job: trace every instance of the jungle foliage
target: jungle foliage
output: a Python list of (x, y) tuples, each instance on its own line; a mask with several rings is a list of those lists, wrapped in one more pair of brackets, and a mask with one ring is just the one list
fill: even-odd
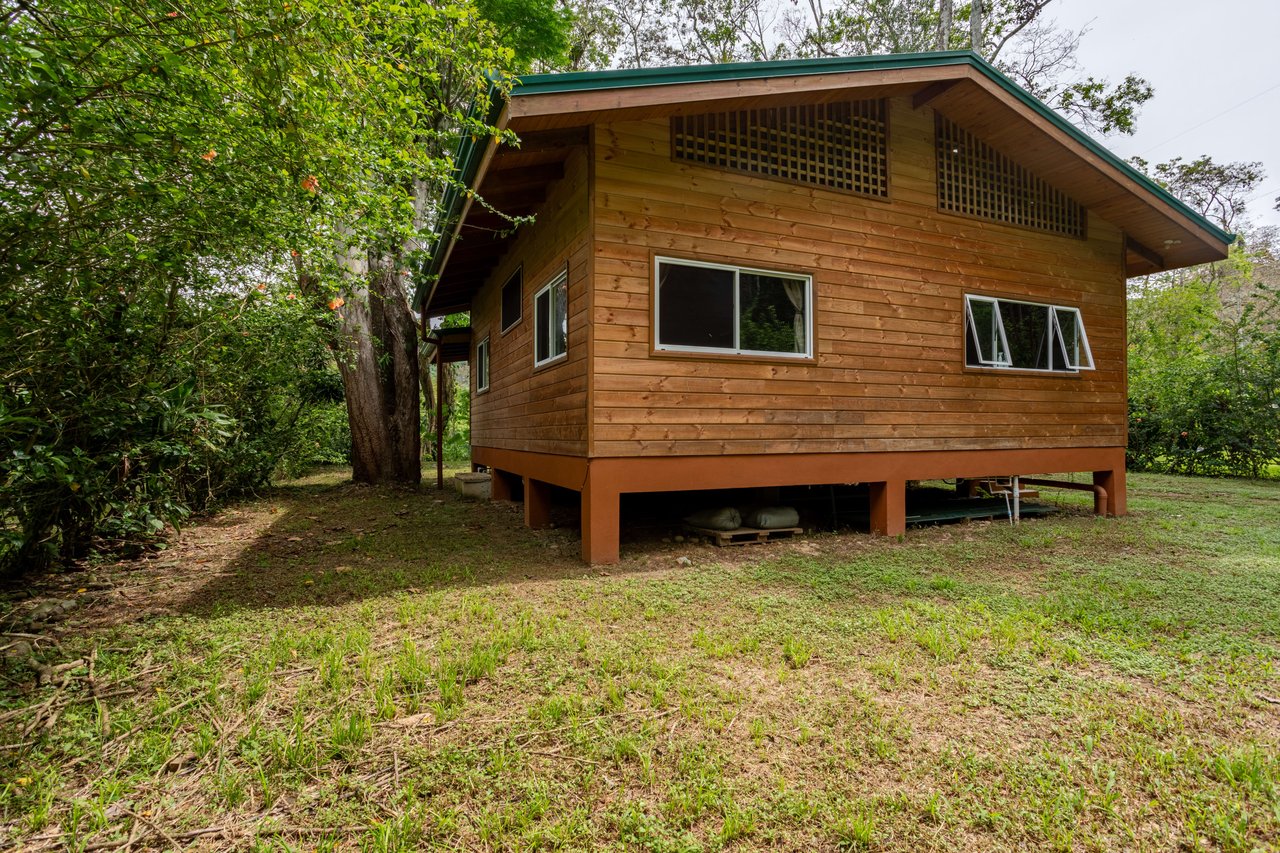
[(0, 342), (0, 572), (84, 557), (94, 546), (146, 544), (166, 528), (226, 497), (263, 485), (274, 471), (346, 455), (339, 377), (364, 291), (346, 263), (353, 255), (412, 263), (404, 251), (430, 223), (428, 199), (450, 180), (449, 149), (458, 132), (492, 132), (464, 109), (513, 58), (472, 4), (455, 0), (424, 4), (253, 0), (161, 6), (88, 0), (47, 0), (6, 6), (0, 18)]
[(1184, 275), (1135, 281), (1131, 286), (1129, 330), (1129, 465), (1135, 469), (1215, 476), (1262, 476), (1280, 461), (1280, 293), (1273, 245), (1252, 246), (1242, 241), (1233, 246), (1229, 260), (1219, 264), (1195, 269)]

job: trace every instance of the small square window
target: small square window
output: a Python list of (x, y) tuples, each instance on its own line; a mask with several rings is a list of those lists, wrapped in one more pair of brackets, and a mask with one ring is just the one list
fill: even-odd
[(489, 386), (490, 348), (489, 337), (486, 336), (477, 346), (476, 355), (476, 386), (477, 392), (486, 391)]
[(535, 367), (564, 357), (567, 350), (567, 315), (568, 311), (567, 268), (539, 290), (534, 299), (535, 313)]
[(503, 286), (501, 293), (501, 330), (504, 334), (521, 321), (522, 317), (522, 290), (523, 286), (522, 267), (518, 267)]

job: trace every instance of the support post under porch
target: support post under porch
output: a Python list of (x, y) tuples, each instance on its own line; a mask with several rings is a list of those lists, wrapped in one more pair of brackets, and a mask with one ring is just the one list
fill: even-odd
[(617, 487), (605, 477), (590, 471), (581, 493), (581, 555), (584, 562), (597, 565), (618, 563), (620, 556), (620, 493)]
[(1122, 516), (1127, 514), (1127, 500), (1126, 473), (1124, 467), (1115, 469), (1093, 471), (1093, 483), (1097, 486), (1101, 486), (1107, 492), (1106, 511), (1107, 516)]
[(523, 480), (524, 490), (524, 520), (527, 527), (535, 529), (550, 527), (551, 484), (525, 476)]
[(870, 500), (870, 528), (872, 533), (887, 536), (897, 536), (905, 533), (906, 515), (906, 479), (893, 479), (882, 482), (869, 482)]
[(490, 471), (491, 479), (491, 499), (495, 500), (508, 501), (514, 500), (516, 482), (520, 480), (519, 476), (492, 467)]

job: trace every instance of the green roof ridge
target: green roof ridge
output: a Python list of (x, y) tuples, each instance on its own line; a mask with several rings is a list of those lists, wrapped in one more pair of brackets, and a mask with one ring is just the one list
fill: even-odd
[(888, 68), (926, 67), (959, 64), (977, 55), (967, 50), (867, 55), (848, 57), (832, 57), (675, 66), (536, 74), (519, 77), (513, 90), (513, 95), (523, 95), (656, 85), (672, 85), (680, 83), (790, 76)]

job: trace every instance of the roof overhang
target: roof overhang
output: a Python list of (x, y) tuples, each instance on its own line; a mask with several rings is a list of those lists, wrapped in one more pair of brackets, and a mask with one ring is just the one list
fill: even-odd
[[(581, 134), (584, 127), (598, 122), (630, 120), (795, 103), (910, 95), (916, 108), (932, 107), (1074, 198), (1090, 211), (1122, 229), (1126, 235), (1125, 264), (1128, 275), (1139, 275), (1223, 259), (1234, 236), (1220, 229), (1071, 124), (973, 52), (963, 51), (541, 75), (525, 77), (514, 87), (506, 110), (493, 122), (543, 146), (557, 134)], [(464, 282), (451, 283), (449, 305), (436, 300), (439, 280), (469, 209), (470, 198), (461, 203), (434, 246), (428, 271), (432, 292), (416, 296), (433, 315), (463, 308)], [(458, 153), (459, 176), (482, 195), (502, 188), (502, 182), (484, 180), (493, 161), (531, 156), (518, 148), (499, 148), (496, 139), (464, 139)]]

